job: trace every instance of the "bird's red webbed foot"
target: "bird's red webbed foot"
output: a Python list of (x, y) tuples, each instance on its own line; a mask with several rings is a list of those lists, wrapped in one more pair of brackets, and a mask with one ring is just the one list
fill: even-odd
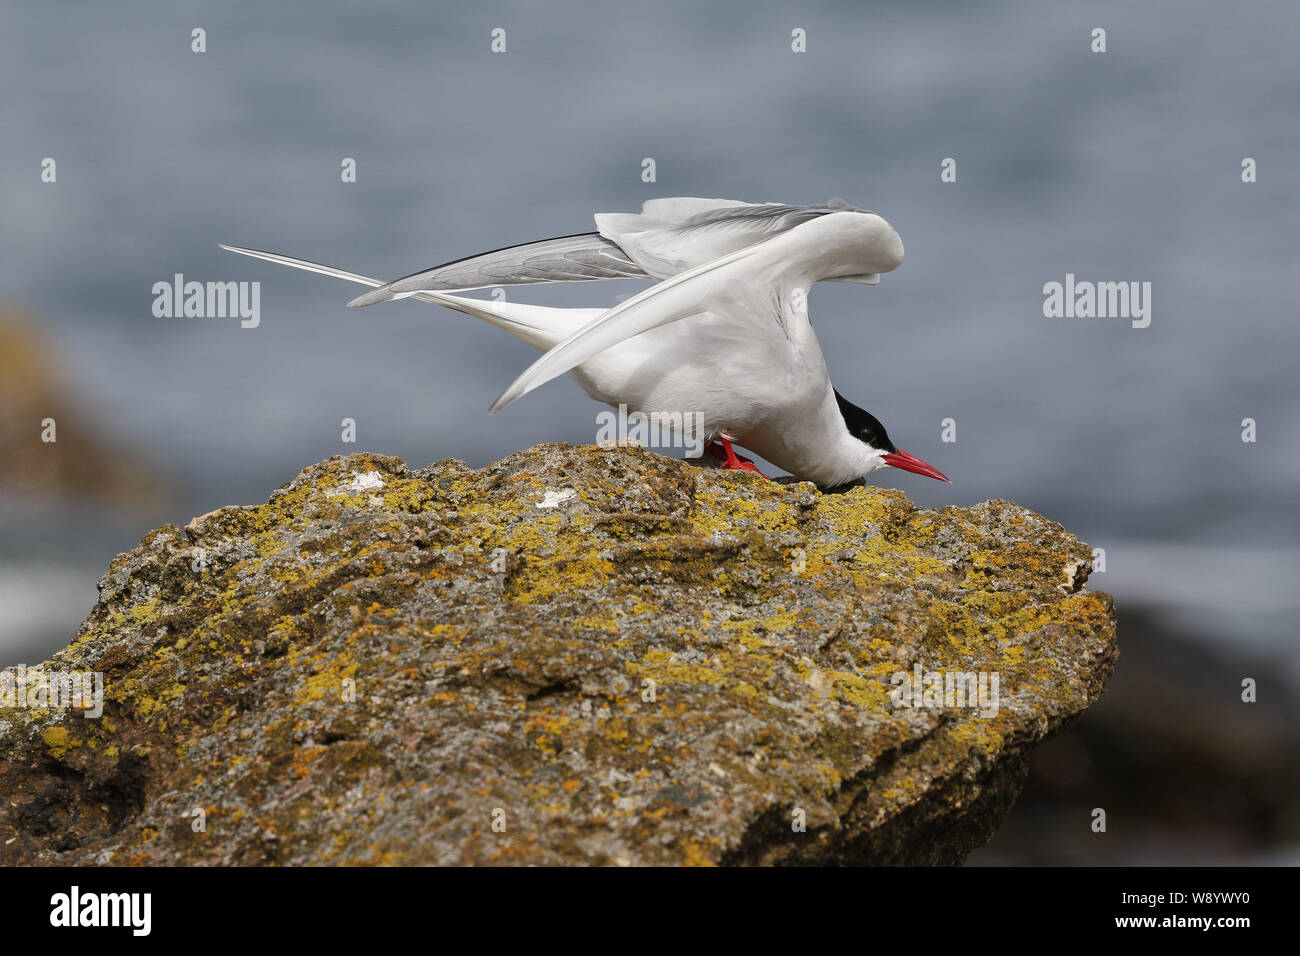
[(753, 463), (750, 459), (737, 455), (728, 436), (723, 433), (718, 441), (711, 441), (706, 444), (704, 450), (709, 453), (723, 459), (722, 469), (747, 471), (757, 474), (761, 477), (768, 478)]

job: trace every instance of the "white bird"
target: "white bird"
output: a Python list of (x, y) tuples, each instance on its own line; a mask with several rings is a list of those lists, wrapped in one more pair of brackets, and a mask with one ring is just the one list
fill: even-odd
[[(844, 399), (833, 387), (805, 305), (811, 284), (826, 280), (873, 284), (903, 261), (903, 245), (895, 229), (879, 215), (834, 201), (823, 205), (750, 204), (716, 199), (674, 198), (647, 201), (641, 214), (597, 214), (598, 232), (527, 243), (447, 263), (389, 283), (301, 259), (222, 244), (230, 251), (371, 286), (373, 290), (348, 303), (356, 307), (407, 296), (446, 306), (498, 326), (545, 353), (492, 404), (491, 413), (569, 370), (591, 398), (660, 420), (691, 421), (692, 412), (703, 416), (705, 438), (727, 467), (757, 471), (750, 461), (734, 454), (733, 441), (796, 476), (829, 488), (854, 482), (885, 466), (948, 481), (940, 471), (894, 446), (878, 419)], [(643, 276), (659, 281), (611, 309), (565, 309), (453, 296), (445, 293), (511, 284), (604, 279)]]

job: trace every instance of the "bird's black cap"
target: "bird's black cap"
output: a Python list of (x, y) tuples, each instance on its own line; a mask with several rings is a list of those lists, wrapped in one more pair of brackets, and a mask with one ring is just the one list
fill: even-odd
[(840, 411), (847, 428), (854, 437), (874, 448), (887, 453), (896, 453), (896, 448), (890, 440), (882, 423), (868, 412), (848, 401), (836, 389), (835, 394)]

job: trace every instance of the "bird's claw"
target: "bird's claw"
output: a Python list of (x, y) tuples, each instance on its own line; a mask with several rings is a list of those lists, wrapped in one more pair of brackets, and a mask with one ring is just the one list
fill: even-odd
[(769, 478), (756, 467), (751, 460), (739, 456), (735, 464), (725, 463), (721, 466), (726, 469), (745, 471), (754, 473), (766, 479)]
[(722, 459), (721, 468), (728, 470), (735, 470), (751, 472), (765, 478), (769, 478), (757, 468), (750, 459), (737, 455), (731, 443), (732, 439), (730, 435), (724, 432), (720, 434), (721, 441), (711, 441), (706, 444), (704, 450), (708, 453)]

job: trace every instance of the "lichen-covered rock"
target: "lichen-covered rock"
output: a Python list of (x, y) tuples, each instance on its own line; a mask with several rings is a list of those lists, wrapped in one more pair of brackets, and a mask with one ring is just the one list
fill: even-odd
[[(455, 460), (417, 470), (376, 454), (337, 457), (308, 468), (261, 506), (223, 508), (180, 527), (164, 526), (112, 562), (91, 616), (47, 670), (104, 672), (103, 717), (23, 706), (0, 709), (0, 863), (227, 864), (435, 863), (462, 864), (953, 863), (989, 837), (1016, 797), (1029, 748), (1080, 713), (1100, 694), (1117, 658), (1111, 600), (1085, 588), (1090, 550), (1053, 523), (1006, 501), (919, 511), (899, 492), (860, 487), (838, 494), (672, 460), (642, 449), (542, 445), (476, 471)], [(984, 706), (899, 706), (899, 673), (992, 674)]]

